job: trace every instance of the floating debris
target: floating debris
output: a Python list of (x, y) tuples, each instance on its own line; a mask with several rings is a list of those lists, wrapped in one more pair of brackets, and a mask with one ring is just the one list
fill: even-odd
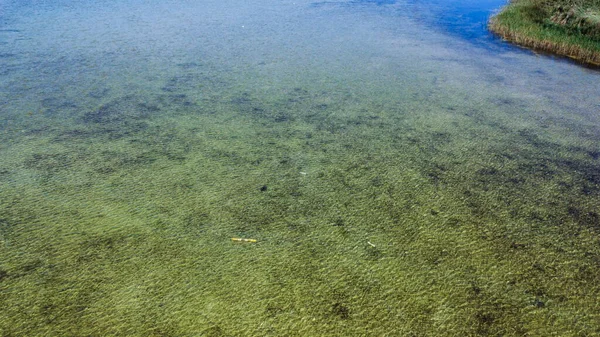
[(231, 238), (232, 241), (237, 242), (246, 242), (255, 243), (258, 241), (255, 239), (239, 238)]

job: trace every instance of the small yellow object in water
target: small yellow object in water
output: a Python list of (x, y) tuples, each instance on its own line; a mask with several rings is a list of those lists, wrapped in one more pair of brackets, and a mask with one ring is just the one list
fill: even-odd
[(248, 242), (255, 243), (258, 241), (255, 239), (239, 238), (231, 238), (232, 241), (239, 242)]

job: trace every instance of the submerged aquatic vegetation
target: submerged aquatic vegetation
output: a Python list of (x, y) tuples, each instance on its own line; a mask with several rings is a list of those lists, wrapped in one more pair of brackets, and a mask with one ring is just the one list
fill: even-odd
[[(137, 49), (128, 54), (134, 61), (94, 59), (102, 71), (125, 72), (94, 83), (97, 71), (73, 62), (85, 81), (55, 89), (65, 69), (60, 61), (43, 69), (54, 76), (39, 78), (25, 66), (19, 77), (39, 79), (37, 90), (10, 86), (0, 93), (9, 104), (0, 105), (5, 116), (0, 140), (0, 335), (255, 336), (380, 336), (559, 335), (600, 333), (598, 317), (600, 238), (599, 118), (588, 111), (598, 100), (575, 89), (559, 97), (551, 69), (512, 71), (508, 64), (484, 69), (446, 49), (442, 63), (423, 53), (439, 49), (440, 36), (432, 42), (424, 34), (417, 41), (387, 33), (378, 16), (358, 20), (312, 17), (295, 22), (282, 10), (266, 24), (216, 29), (228, 44), (243, 44), (248, 61), (236, 50), (228, 54), (219, 48), (191, 50), (187, 39), (178, 46), (175, 32), (159, 51), (153, 50), (143, 63)], [(299, 31), (274, 29), (279, 21), (326, 33), (295, 36), (294, 43), (309, 48), (328, 46), (304, 59), (286, 42)], [(177, 11), (176, 22), (195, 19), (197, 11)], [(338, 31), (339, 24), (364, 22), (371, 24), (366, 32), (354, 26)], [(252, 49), (281, 37), (279, 48)], [(267, 26), (269, 39), (247, 33)], [(547, 91), (531, 86), (542, 78), (551, 85)], [(221, 18), (229, 18), (235, 8), (225, 8)], [(358, 34), (370, 35), (373, 30), (382, 36), (372, 40)], [(231, 238), (257, 240), (241, 243)]]
[[(535, 331), (542, 334), (573, 329), (596, 331), (595, 309), (599, 225), (596, 207), (600, 193), (593, 146), (553, 141), (547, 130), (515, 126), (507, 106), (463, 114), (468, 108), (458, 100), (441, 96), (439, 101), (456, 105), (452, 110), (432, 103), (418, 114), (411, 113), (419, 105), (379, 101), (388, 107), (372, 105), (376, 97), (324, 108), (322, 104), (344, 94), (308, 87), (271, 96), (240, 93), (245, 99), (204, 101), (204, 111), (221, 110), (218, 114), (179, 111), (176, 104), (163, 113), (145, 116), (145, 129), (127, 121), (140, 118), (126, 112), (99, 125), (75, 118), (74, 124), (42, 136), (49, 146), (39, 149), (31, 139), (14, 150), (14, 164), (5, 166), (2, 229), (2, 329), (7, 334), (80, 334), (183, 335), (198, 332), (209, 335), (271, 335), (294, 334), (325, 335), (400, 334), (446, 335), (491, 334), (520, 335)], [(274, 110), (295, 115), (282, 123), (272, 123)], [(250, 246), (231, 243), (235, 236), (257, 239)], [(119, 137), (111, 136), (111, 124), (119, 125)], [(29, 176), (46, 177), (32, 185)], [(86, 126), (86, 134), (71, 132)], [(64, 137), (75, 134), (79, 141)]]

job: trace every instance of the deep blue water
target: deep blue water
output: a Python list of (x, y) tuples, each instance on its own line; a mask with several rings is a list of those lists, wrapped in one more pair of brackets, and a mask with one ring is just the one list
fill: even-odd
[(331, 1), (315, 2), (312, 6), (331, 6), (360, 7), (377, 6), (388, 15), (410, 13), (411, 17), (426, 24), (434, 29), (459, 37), (470, 42), (487, 46), (491, 48), (507, 47), (507, 44), (496, 38), (487, 29), (487, 23), (490, 17), (507, 3), (503, 0), (462, 1), (452, 0), (434, 0), (430, 1), (416, 0), (403, 1), (389, 0), (356, 0), (354, 1)]

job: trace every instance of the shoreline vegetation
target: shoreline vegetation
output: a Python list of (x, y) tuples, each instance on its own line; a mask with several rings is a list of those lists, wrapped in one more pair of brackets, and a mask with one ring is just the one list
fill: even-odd
[(511, 0), (509, 4), (499, 13), (491, 18), (489, 24), (489, 29), (496, 34), (506, 40), (528, 48), (568, 57), (582, 63), (594, 66), (600, 66), (600, 0)]

